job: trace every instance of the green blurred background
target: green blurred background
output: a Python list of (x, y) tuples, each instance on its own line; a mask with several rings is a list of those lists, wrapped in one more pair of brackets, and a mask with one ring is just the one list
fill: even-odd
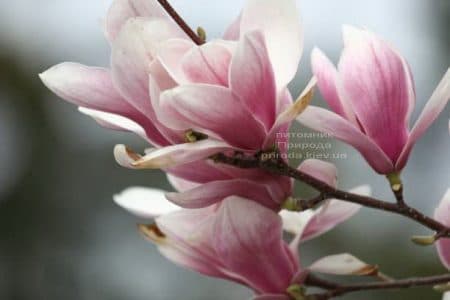
[[(109, 59), (109, 47), (102, 34), (102, 20), (111, 0), (17, 0), (13, 1), (0, 0), (0, 299), (15, 300), (97, 299), (120, 300), (216, 299), (220, 300), (247, 299), (251, 293), (246, 289), (220, 280), (210, 279), (176, 267), (161, 257), (154, 246), (141, 239), (134, 225), (139, 221), (112, 203), (112, 195), (131, 185), (149, 186), (170, 189), (164, 175), (158, 171), (130, 171), (117, 166), (112, 155), (112, 146), (121, 142), (142, 150), (146, 145), (133, 135), (108, 131), (97, 126), (95, 122), (77, 112), (76, 108), (59, 100), (40, 84), (37, 74), (61, 61), (77, 61), (85, 64), (107, 66)], [(363, 25), (378, 33), (397, 47), (410, 63), (416, 80), (418, 97), (414, 120), (450, 64), (450, 0), (339, 0), (303, 0), (300, 7), (306, 34), (306, 48), (297, 79), (290, 88), (296, 96), (310, 76), (309, 53), (316, 44), (336, 61), (342, 48), (340, 24)], [(433, 247), (421, 248), (410, 244), (409, 237), (414, 234), (427, 234), (426, 230), (406, 220), (364, 208), (358, 216), (326, 235), (304, 245), (301, 250), (302, 262), (306, 265), (322, 255), (349, 251), (368, 262), (378, 264), (384, 272), (392, 276), (426, 275), (444, 272)], [(449, 185), (450, 169), (448, 126), (449, 108), (416, 146), (404, 175), (406, 183), (406, 199), (417, 207), (431, 213)], [(226, 26), (238, 13), (245, 1), (173, 0), (174, 5), (191, 24), (204, 26), (211, 38), (220, 36)], [(332, 152), (345, 154), (346, 158), (333, 160), (339, 166), (341, 187), (348, 188), (370, 182), (376, 196), (392, 199), (384, 179), (369, 169), (357, 153), (338, 142)], [(353, 294), (342, 299), (386, 299), (433, 300), (442, 296), (426, 288), (400, 292), (380, 292)], [(300, 184), (296, 189), (299, 195), (309, 195), (311, 191)], [(294, 140), (298, 143), (324, 141)], [(315, 103), (324, 103), (316, 95)], [(295, 125), (294, 131), (304, 130)]]

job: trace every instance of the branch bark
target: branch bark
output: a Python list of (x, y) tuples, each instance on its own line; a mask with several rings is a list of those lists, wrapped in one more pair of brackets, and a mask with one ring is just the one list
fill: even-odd
[(399, 289), (423, 286), (429, 286), (450, 283), (450, 274), (445, 274), (443, 275), (415, 278), (410, 278), (385, 282), (374, 282), (350, 285), (340, 285), (317, 277), (313, 275), (307, 277), (306, 284), (310, 286), (319, 287), (328, 290), (326, 292), (308, 295), (308, 299), (315, 300), (325, 300), (351, 293), (361, 291), (376, 290)]
[(321, 193), (320, 196), (308, 201), (299, 201), (299, 210), (315, 207), (327, 199), (332, 198), (354, 203), (367, 207), (392, 213), (403, 216), (423, 225), (431, 230), (436, 232), (436, 239), (450, 236), (450, 228), (439, 222), (429, 217), (402, 201), (395, 203), (388, 202), (371, 197), (364, 196), (337, 189), (321, 181), (310, 175), (291, 167), (275, 152), (271, 153), (259, 153), (254, 156), (250, 156), (236, 155), (231, 157), (223, 154), (216, 154), (213, 158), (216, 162), (231, 165), (240, 168), (248, 169), (253, 168), (259, 168), (271, 173), (296, 179), (309, 185)]

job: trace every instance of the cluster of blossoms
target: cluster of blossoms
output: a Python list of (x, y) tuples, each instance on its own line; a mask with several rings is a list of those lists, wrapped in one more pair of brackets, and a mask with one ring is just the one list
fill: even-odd
[[(154, 220), (153, 224), (140, 226), (143, 235), (156, 244), (164, 256), (178, 264), (206, 275), (227, 279), (250, 287), (255, 293), (255, 299), (264, 300), (302, 299), (302, 286), (309, 272), (315, 272), (339, 275), (376, 273), (376, 269), (348, 254), (339, 254), (322, 258), (308, 267), (302, 266), (298, 256), (298, 245), (333, 228), (355, 214), (361, 206), (329, 198), (321, 207), (300, 212), (292, 212), (283, 209), (293, 196), (293, 181), (287, 177), (271, 174), (259, 169), (245, 169), (217, 163), (211, 158), (220, 153), (227, 155), (251, 155), (289, 143), (289, 128), (294, 120), (350, 144), (360, 152), (375, 171), (387, 175), (398, 174), (405, 166), (412, 147), (444, 108), (450, 96), (450, 72), (445, 75), (412, 130), (407, 127), (415, 101), (414, 83), (407, 63), (390, 45), (368, 31), (350, 27), (344, 29), (345, 47), (337, 70), (318, 48), (312, 54), (313, 78), (295, 102), (286, 87), (296, 74), (303, 48), (303, 35), (295, 0), (248, 0), (240, 16), (227, 30), (223, 38), (197, 44), (183, 31), (156, 0), (115, 0), (107, 14), (105, 31), (112, 50), (110, 69), (64, 63), (53, 67), (40, 75), (45, 85), (62, 98), (78, 106), (81, 112), (90, 116), (106, 128), (134, 132), (153, 146), (141, 155), (120, 144), (114, 151), (117, 162), (124, 167), (136, 169), (163, 169), (177, 192), (167, 192), (148, 188), (132, 187), (114, 197), (118, 204), (138, 216)], [(311, 159), (303, 162), (297, 169), (333, 187), (337, 187), (337, 171), (333, 164)], [(316, 84), (332, 111), (308, 105)], [(436, 212), (436, 218), (450, 225), (449, 195)], [(437, 246), (446, 266), (450, 265), (450, 240), (443, 239)], [(367, 185), (354, 189), (356, 194), (367, 195), (371, 192)], [(283, 230), (293, 235), (290, 244), (283, 240)], [(288, 149), (282, 146), (275, 151), (285, 157)]]

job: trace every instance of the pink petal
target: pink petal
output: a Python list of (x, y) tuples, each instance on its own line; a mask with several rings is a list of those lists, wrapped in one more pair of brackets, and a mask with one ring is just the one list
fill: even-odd
[(230, 148), (227, 144), (208, 139), (200, 142), (180, 144), (164, 147), (159, 149), (155, 149), (144, 156), (141, 156), (135, 153), (123, 145), (117, 145), (114, 150), (115, 157), (118, 164), (124, 167), (135, 169), (152, 169), (165, 168), (204, 159)]
[(154, 113), (149, 100), (148, 81), (148, 77), (151, 70), (150, 68), (160, 44), (170, 38), (175, 38), (180, 36), (178, 29), (175, 24), (167, 20), (161, 19), (148, 20), (141, 18), (134, 18), (127, 21), (112, 45), (112, 75), (115, 86), (118, 88), (120, 93), (135, 107), (153, 120)]
[(230, 179), (231, 177), (219, 169), (213, 161), (209, 160), (202, 161), (198, 161), (168, 168), (163, 170), (173, 175), (193, 182), (200, 183), (204, 183), (217, 180), (221, 180)]
[(211, 228), (215, 219), (215, 213), (214, 208), (205, 208), (207, 209), (187, 210), (182, 210), (159, 217), (156, 221), (156, 226), (141, 226), (141, 230), (148, 239), (155, 243), (162, 254), (171, 261), (186, 268), (191, 269), (206, 275), (232, 280), (238, 282), (242, 282), (230, 272), (224, 269), (221, 262), (210, 245), (212, 231)]
[(119, 32), (122, 27), (126, 22), (129, 19), (137, 17), (158, 18), (166, 18), (168, 17), (163, 8), (159, 4), (156, 0), (115, 0), (112, 4), (108, 12), (106, 19), (106, 30), (109, 41), (113, 41)]
[(296, 74), (298, 66), (303, 50), (303, 31), (300, 25), (300, 18), (297, 6), (294, 0), (249, 0), (243, 11), (240, 30), (241, 36), (253, 30), (260, 30), (264, 33), (270, 60), (272, 64), (275, 76), (277, 89), (279, 91), (283, 90)]
[(145, 116), (126, 101), (117, 91), (112, 81), (110, 71), (104, 68), (90, 67), (74, 63), (62, 63), (51, 68), (40, 75), (41, 79), (48, 88), (62, 98), (74, 104), (88, 109), (118, 115), (137, 123), (145, 130), (147, 137), (151, 140), (153, 144), (162, 145), (167, 143), (166, 139), (157, 131), (152, 123)]
[(169, 193), (166, 195), (169, 200), (178, 205), (185, 208), (198, 208), (205, 207), (220, 202), (225, 198), (232, 195), (242, 197), (253, 200), (267, 207), (275, 210), (279, 208), (279, 204), (275, 202), (265, 185), (252, 181), (241, 179), (235, 179), (233, 180), (213, 181), (180, 193)]
[[(448, 189), (442, 200), (436, 210), (434, 216), (436, 220), (446, 225), (446, 226), (450, 226), (450, 189)], [(436, 243), (437, 248), (440, 259), (443, 264), (446, 268), (450, 270), (450, 238), (440, 238)]]
[(170, 174), (167, 174), (167, 178), (169, 182), (177, 191), (182, 192), (189, 190), (190, 190), (199, 186), (200, 186), (200, 184), (190, 181), (184, 179)]
[(161, 117), (160, 116), (161, 112), (160, 105), (161, 90), (153, 74), (150, 74), (148, 83), (149, 89), (149, 95), (152, 108), (153, 112), (152, 117), (154, 125), (161, 134), (172, 144), (177, 144), (185, 142), (185, 131), (180, 131), (174, 130), (168, 127), (160, 121)]
[[(316, 210), (308, 210), (300, 213), (283, 211), (280, 214), (283, 220), (283, 229), (295, 235), (294, 239), (291, 242), (290, 247), (292, 251), (297, 251), (300, 243), (314, 238), (321, 235), (347, 220), (358, 212), (361, 206), (351, 203), (335, 200), (330, 200), (318, 209)], [(369, 186), (362, 186), (349, 190), (353, 193), (364, 195), (370, 195), (371, 191)]]
[(324, 99), (335, 113), (350, 121), (356, 125), (356, 120), (352, 109), (350, 103), (347, 102), (346, 98), (339, 95), (343, 93), (338, 73), (335, 67), (322, 51), (317, 48), (312, 51), (311, 61), (313, 73), (317, 79), (319, 88)]
[(341, 75), (345, 92), (365, 133), (376, 143), (393, 162), (397, 160), (407, 140), (408, 134), (408, 119), (411, 107), (414, 102), (412, 88), (414, 84), (403, 58), (385, 42), (367, 31), (349, 27), (345, 27), (344, 32), (346, 43), (344, 51), (339, 64), (339, 71)]
[(261, 123), (257, 120), (252, 115), (243, 104), (241, 100), (227, 88), (216, 86), (200, 84), (194, 85), (184, 85), (163, 93), (160, 104), (165, 116), (171, 116), (164, 123), (175, 129), (182, 130), (188, 130), (192, 129), (223, 140), (235, 147), (246, 149), (260, 149), (265, 137), (265, 132)]
[(179, 84), (189, 83), (189, 81), (186, 77), (182, 68), (182, 61), (185, 56), (196, 46), (192, 41), (183, 39), (171, 39), (160, 45), (158, 52), (158, 59), (163, 66), (173, 79)]
[(75, 63), (62, 63), (51, 68), (39, 75), (44, 84), (57, 95), (66, 100), (76, 105), (97, 110), (118, 114), (130, 117), (139, 114), (126, 100), (124, 100), (116, 90), (112, 82), (109, 70), (102, 68), (94, 67), (90, 67)]
[(223, 37), (226, 40), (230, 40), (234, 41), (239, 40), (240, 34), (240, 30), (242, 15), (240, 14), (230, 25), (226, 30)]
[(337, 169), (335, 165), (331, 163), (320, 160), (314, 159), (307, 159), (301, 163), (298, 169), (303, 172), (334, 187), (337, 187)]
[(154, 189), (139, 187), (130, 187), (118, 194), (114, 195), (114, 200), (116, 204), (135, 215), (142, 218), (153, 218), (168, 214), (181, 209), (180, 207), (172, 203), (165, 198), (165, 191)]
[(364, 134), (352, 124), (338, 115), (334, 113), (318, 107), (310, 106), (297, 118), (299, 122), (308, 127), (321, 132), (329, 134), (335, 138), (347, 143), (351, 145), (360, 152), (376, 172), (383, 174), (391, 173), (394, 169), (393, 164), (383, 151), (368, 137)]
[(346, 202), (337, 200), (332, 200), (326, 204), (310, 219), (305, 228), (302, 234), (301, 240), (304, 241), (312, 239), (332, 229), (338, 225), (344, 222), (356, 214), (360, 210), (361, 206), (356, 204)]
[(228, 86), (228, 79), (229, 67), (231, 60), (232, 54), (227, 47), (223, 45), (224, 41), (212, 41), (198, 47), (193, 47), (190, 52), (184, 56), (181, 62), (181, 66), (188, 81), (194, 83), (201, 83), (225, 86)]
[[(359, 205), (343, 201), (335, 200), (331, 200), (317, 210), (312, 218), (308, 221), (302, 234), (302, 241), (308, 240), (318, 236), (332, 229), (338, 225), (346, 221), (356, 214), (360, 210), (361, 206)], [(351, 189), (349, 192), (365, 196), (370, 196), (371, 192), (371, 187), (366, 185)]]
[(265, 126), (266, 130), (270, 129), (274, 123), (276, 110), (277, 94), (272, 66), (269, 60), (268, 54), (263, 35), (260, 31), (253, 31), (246, 34), (239, 43), (231, 64), (230, 77), (230, 88), (240, 97), (251, 113), (253, 113)]
[(297, 266), (293, 264), (282, 238), (281, 220), (275, 212), (257, 204), (256, 202), (237, 197), (226, 198), (219, 210), (214, 229), (214, 242), (216, 251), (227, 269), (245, 278), (253, 289), (261, 293), (283, 293), (289, 285), (292, 277), (297, 270)]
[(101, 111), (94, 110), (82, 107), (79, 107), (79, 111), (84, 114), (89, 116), (95, 119), (100, 125), (113, 130), (126, 131), (132, 132), (143, 138), (143, 139), (148, 140), (144, 128), (132, 120), (119, 115), (108, 113)]
[(426, 131), (437, 118), (447, 104), (450, 97), (450, 69), (448, 69), (446, 73), (434, 92), (424, 108), (419, 118), (416, 122), (410, 134), (407, 142), (396, 165), (396, 169), (401, 170), (405, 165), (408, 159), (410, 153), (415, 143)]

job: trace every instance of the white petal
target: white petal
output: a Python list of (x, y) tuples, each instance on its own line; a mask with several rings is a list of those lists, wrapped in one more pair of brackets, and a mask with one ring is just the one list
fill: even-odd
[(338, 275), (371, 275), (376, 274), (377, 270), (377, 266), (372, 266), (365, 263), (352, 255), (346, 253), (342, 254), (327, 256), (317, 261), (310, 266), (309, 270), (316, 272), (327, 274)]
[(155, 189), (140, 187), (131, 187), (114, 196), (114, 201), (120, 206), (138, 217), (147, 218), (153, 218), (168, 214), (181, 209), (180, 207), (172, 203), (165, 198), (165, 191)]

